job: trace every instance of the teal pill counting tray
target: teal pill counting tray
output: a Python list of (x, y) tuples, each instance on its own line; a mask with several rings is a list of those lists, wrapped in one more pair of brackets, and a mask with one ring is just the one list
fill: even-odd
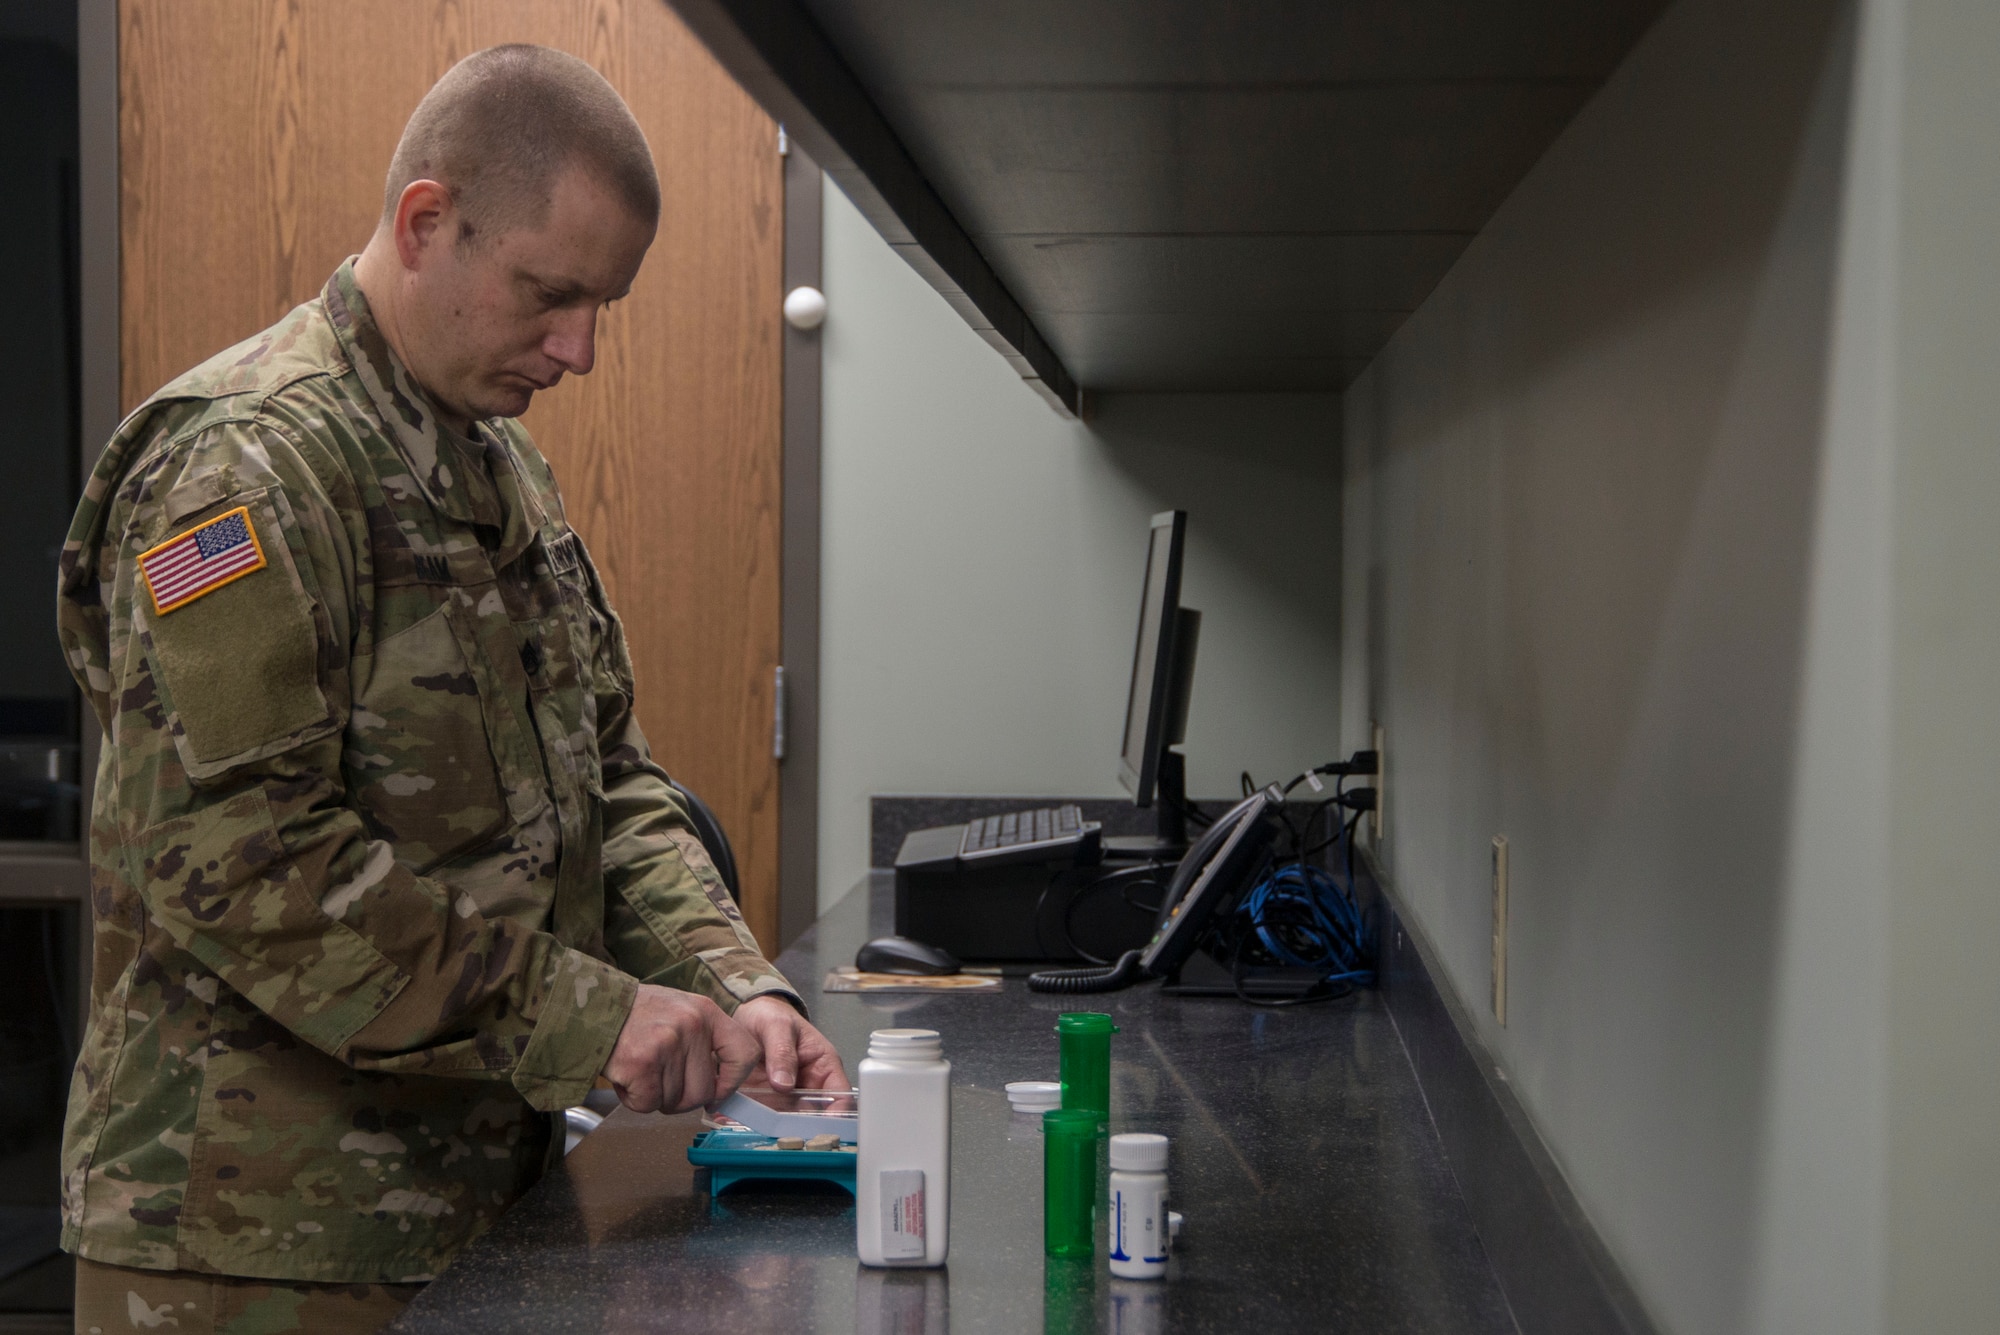
[(718, 1195), (737, 1182), (751, 1180), (826, 1181), (854, 1192), (856, 1154), (851, 1150), (776, 1150), (774, 1138), (750, 1131), (710, 1130), (697, 1135), (686, 1152), (690, 1163), (710, 1169), (710, 1193)]

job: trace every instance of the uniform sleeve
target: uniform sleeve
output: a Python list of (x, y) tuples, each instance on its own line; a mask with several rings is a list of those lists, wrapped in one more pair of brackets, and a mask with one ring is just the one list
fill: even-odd
[[(631, 1006), (637, 982), (614, 967), (506, 918), (485, 918), (468, 898), (401, 865), (346, 804), (342, 748), (352, 703), (347, 657), (355, 546), (326, 487), (284, 438), (235, 425), (168, 454), (129, 483), (112, 518), (109, 605), (125, 632), (113, 638), (111, 733), (105, 764), (115, 766), (124, 851), (153, 923), (231, 988), (305, 1042), (358, 1069), (508, 1081), (538, 1110), (579, 1103), (607, 1059)], [(178, 537), (238, 511), (263, 563), (188, 598), (189, 578), (160, 563)]]
[(616, 961), (645, 982), (703, 993), (730, 1011), (756, 995), (779, 994), (804, 1013), (804, 1003), (790, 984), (764, 957), (700, 841), (679, 798), (654, 762), (628, 702), (605, 745), (606, 835), (605, 839), (606, 941)]
[(592, 570), (589, 584), (603, 630), (593, 656), (592, 670), (606, 808), (603, 850), (606, 898), (606, 944), (615, 959), (644, 982), (703, 993), (729, 1011), (755, 996), (775, 993), (804, 1012), (804, 1003), (788, 981), (767, 961), (697, 835), (682, 801), (653, 757), (633, 710), (632, 673), (622, 631)]

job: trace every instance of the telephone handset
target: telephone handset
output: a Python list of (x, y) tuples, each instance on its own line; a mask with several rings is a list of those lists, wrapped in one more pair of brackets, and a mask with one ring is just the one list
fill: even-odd
[(1190, 850), (1175, 873), (1162, 900), (1156, 933), (1140, 956), (1139, 965), (1150, 976), (1172, 973), (1193, 954), (1217, 914), (1227, 912), (1263, 871), (1280, 828), (1278, 813), (1283, 801), (1282, 791), (1273, 785), (1249, 796), (1215, 821)]
[(1180, 862), (1163, 897), (1155, 934), (1143, 950), (1129, 951), (1109, 968), (1046, 970), (1030, 975), (1029, 988), (1040, 992), (1091, 993), (1118, 990), (1147, 978), (1173, 973), (1196, 951), (1211, 922), (1234, 905), (1265, 868), (1280, 828), (1278, 813), (1284, 800), (1282, 790), (1272, 785), (1243, 800), (1214, 822)]

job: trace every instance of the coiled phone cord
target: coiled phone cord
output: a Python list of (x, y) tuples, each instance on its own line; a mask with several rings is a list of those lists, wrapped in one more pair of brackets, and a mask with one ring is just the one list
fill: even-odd
[(1141, 950), (1127, 950), (1113, 965), (1098, 968), (1041, 970), (1028, 977), (1028, 990), (1041, 993), (1088, 994), (1121, 990), (1144, 980), (1148, 976), (1140, 966)]

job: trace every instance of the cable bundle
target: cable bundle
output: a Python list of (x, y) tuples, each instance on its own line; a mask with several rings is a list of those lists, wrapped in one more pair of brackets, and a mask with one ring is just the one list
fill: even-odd
[[(1352, 760), (1323, 766), (1295, 778), (1284, 787), (1287, 793), (1319, 774), (1334, 774), (1341, 780), (1333, 795), (1317, 805), (1300, 830), (1286, 820), (1294, 856), (1276, 863), (1245, 893), (1224, 933), (1239, 998), (1257, 1005), (1288, 1005), (1334, 998), (1375, 983), (1376, 935), (1372, 922), (1354, 900), (1354, 836), (1361, 816), (1375, 804), (1373, 788), (1343, 790), (1347, 776), (1376, 772), (1376, 756), (1371, 752), (1358, 752)], [(1260, 964), (1312, 970), (1320, 976), (1317, 985), (1303, 996), (1281, 1001), (1261, 1000), (1245, 993), (1248, 968)], [(1308, 859), (1332, 846), (1346, 870), (1345, 882)], [(1310, 840), (1316, 823), (1326, 812), (1333, 812), (1334, 834), (1316, 843)]]
[(1239, 907), (1238, 972), (1245, 961), (1244, 950), (1253, 941), (1272, 962), (1320, 973), (1320, 986), (1336, 995), (1354, 987), (1374, 984), (1374, 930), (1346, 890), (1331, 873), (1301, 861), (1278, 865), (1250, 890)]

